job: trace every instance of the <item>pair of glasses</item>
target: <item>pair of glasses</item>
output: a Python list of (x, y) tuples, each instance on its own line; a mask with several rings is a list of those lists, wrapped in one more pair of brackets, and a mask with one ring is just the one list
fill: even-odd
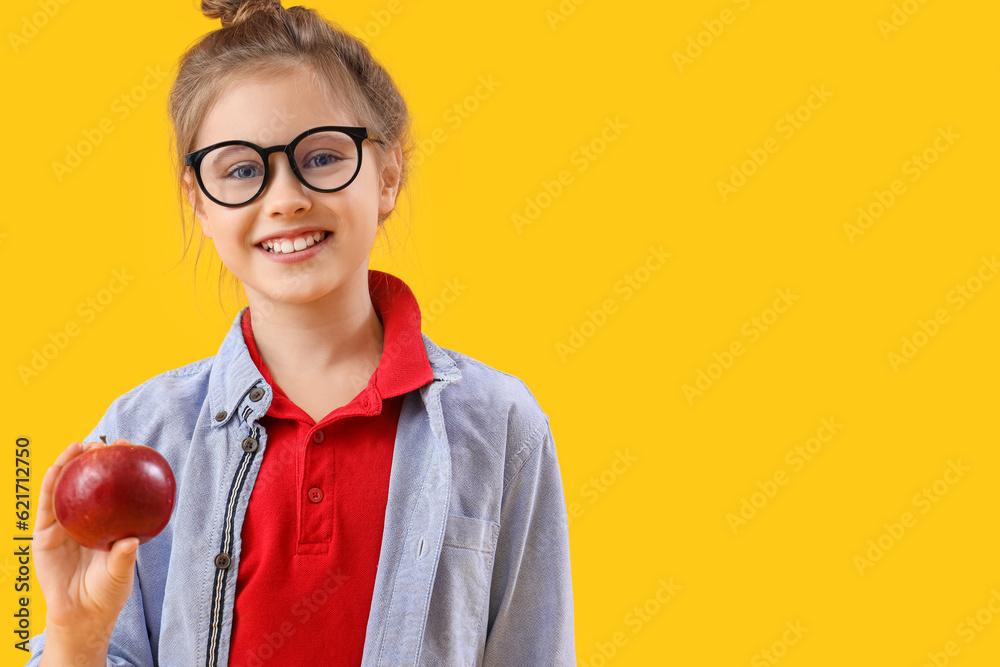
[(292, 171), (301, 183), (314, 191), (327, 193), (342, 190), (352, 183), (360, 171), (362, 159), (362, 142), (366, 139), (384, 143), (369, 136), (366, 127), (320, 126), (305, 131), (285, 145), (277, 145), (265, 148), (245, 140), (228, 140), (208, 146), (184, 155), (185, 165), (193, 167), (200, 188), (209, 199), (222, 206), (237, 207), (250, 203), (261, 194), (268, 183), (270, 174), (269, 157), (272, 153), (283, 152), (288, 158)]

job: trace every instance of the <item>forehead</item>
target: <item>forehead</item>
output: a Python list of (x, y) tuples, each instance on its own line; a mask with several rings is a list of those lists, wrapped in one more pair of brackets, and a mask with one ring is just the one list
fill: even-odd
[(334, 97), (307, 72), (300, 69), (280, 77), (248, 79), (229, 85), (207, 112), (198, 131), (194, 144), (196, 148), (231, 139), (243, 139), (265, 146), (286, 143), (305, 130), (319, 125), (355, 125), (352, 114), (348, 114), (345, 105)]

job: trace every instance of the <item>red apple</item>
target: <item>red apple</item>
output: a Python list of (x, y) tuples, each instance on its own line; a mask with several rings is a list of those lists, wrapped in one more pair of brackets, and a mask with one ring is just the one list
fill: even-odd
[(63, 469), (55, 487), (53, 501), (56, 520), (71, 537), (83, 546), (91, 549), (109, 551), (113, 542), (126, 537), (138, 537), (141, 544), (149, 541), (165, 528), (171, 516), (175, 497), (175, 478), (169, 465), (162, 455), (151, 447), (121, 444), (93, 447), (71, 460)]

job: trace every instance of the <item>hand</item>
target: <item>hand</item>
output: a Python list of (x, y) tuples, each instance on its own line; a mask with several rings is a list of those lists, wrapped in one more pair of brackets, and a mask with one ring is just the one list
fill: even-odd
[[(70, 537), (56, 520), (53, 504), (53, 492), (63, 468), (74, 458), (88, 449), (106, 445), (101, 442), (82, 443), (74, 442), (65, 449), (46, 472), (41, 484), (33, 541), (36, 574), (47, 605), (47, 634), (63, 631), (67, 634), (100, 633), (104, 644), (108, 642), (111, 628), (115, 623), (130, 594), (134, 578), (134, 568), (139, 540), (136, 536), (115, 541), (110, 552), (87, 549)], [(126, 439), (117, 439), (111, 444), (132, 444)]]

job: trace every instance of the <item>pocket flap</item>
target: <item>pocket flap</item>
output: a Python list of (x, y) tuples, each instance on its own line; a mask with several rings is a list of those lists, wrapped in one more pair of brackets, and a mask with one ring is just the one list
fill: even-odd
[(449, 514), (447, 520), (443, 541), (444, 546), (449, 546), (468, 549), (490, 553), (494, 551), (499, 530), (499, 524), (485, 520), (457, 515)]

